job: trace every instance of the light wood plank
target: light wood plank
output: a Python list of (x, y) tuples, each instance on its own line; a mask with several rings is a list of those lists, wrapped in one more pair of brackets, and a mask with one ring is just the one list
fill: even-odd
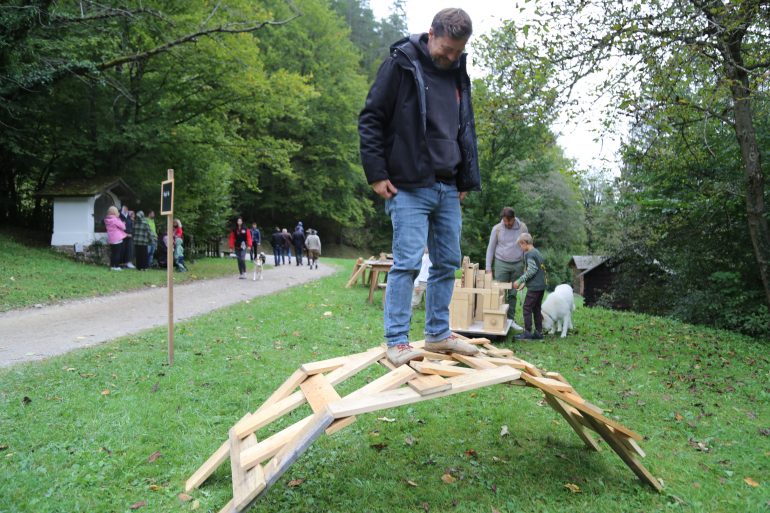
[(351, 357), (346, 355), (346, 356), (337, 357), (320, 361), (306, 363), (300, 366), (300, 370), (309, 376), (334, 370), (346, 364)]
[(545, 393), (545, 399), (548, 404), (568, 422), (575, 432), (588, 448), (598, 452), (601, 448), (591, 436), (587, 428), (577, 417), (580, 413), (568, 406), (569, 410), (559, 401), (555, 397)]
[[(323, 374), (314, 374), (299, 386), (305, 395), (307, 401), (314, 413), (323, 412), (328, 404), (342, 399)], [(339, 419), (332, 423), (326, 430), (328, 436), (355, 422), (356, 418), (352, 416), (345, 419)]]
[(346, 399), (330, 404), (328, 408), (335, 418), (340, 418), (413, 403), (429, 399), (451, 395), (483, 387), (518, 379), (522, 372), (506, 366), (493, 369), (472, 371), (468, 374), (453, 377), (448, 380), (452, 385), (451, 389), (427, 396), (423, 396), (410, 388), (404, 387), (364, 397), (357, 397)]
[(428, 362), (410, 361), (409, 365), (422, 374), (435, 374), (450, 377), (477, 372), (475, 370), (461, 367), (441, 365), (436, 363)]
[(229, 455), (229, 440), (223, 443), (188, 479), (185, 484), (185, 491), (188, 492), (197, 488), (226, 461)]
[(416, 377), (413, 379), (407, 382), (407, 385), (422, 396), (430, 395), (447, 390), (451, 388), (451, 383), (445, 379), (438, 375), (432, 374), (416, 374)]
[(599, 419), (587, 415), (586, 419), (593, 427), (596, 432), (600, 435), (642, 481), (647, 483), (654, 488), (657, 492), (662, 492), (662, 486), (659, 480), (648, 471), (638, 460), (635, 453), (631, 452), (624, 444), (617, 439), (616, 434), (609, 430), (607, 425)]
[(549, 378), (543, 377), (532, 377), (532, 381), (548, 386), (554, 390), (561, 392), (574, 392), (574, 389), (569, 385), (557, 380)]
[(260, 464), (276, 454), (284, 445), (311, 422), (314, 416), (310, 415), (275, 434), (261, 441), (255, 446), (242, 451), (241, 456), (241, 466), (245, 469), (250, 468), (257, 464)]
[(453, 353), (452, 356), (454, 358), (458, 361), (474, 369), (485, 369), (496, 368), (497, 365), (484, 359), (477, 357), (462, 355), (457, 353)]
[(236, 510), (241, 510), (264, 489), (266, 484), (261, 465), (257, 465), (253, 468), (248, 470), (244, 470), (241, 465), (241, 451), (257, 445), (257, 439), (253, 433), (242, 440), (232, 429), (229, 432), (231, 470), (233, 491), (233, 505)]
[(627, 428), (615, 421), (595, 412), (588, 408), (583, 404), (574, 400), (566, 394), (563, 394), (546, 384), (539, 383), (536, 379), (526, 373), (522, 373), (521, 377), (530, 384), (535, 386), (543, 391), (552, 395), (572, 406), (583, 414), (586, 418), (590, 417), (612, 427), (626, 436), (640, 441), (644, 438), (637, 433)]

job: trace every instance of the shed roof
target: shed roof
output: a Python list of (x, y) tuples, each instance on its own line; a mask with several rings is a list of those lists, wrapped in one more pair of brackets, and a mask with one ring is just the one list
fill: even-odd
[(35, 195), (42, 197), (84, 197), (95, 196), (108, 191), (115, 191), (119, 193), (123, 196), (136, 197), (134, 192), (121, 178), (115, 177), (103, 177), (99, 178), (80, 178), (61, 182), (40, 191)]
[(579, 270), (584, 270), (592, 268), (605, 261), (608, 257), (604, 256), (594, 255), (588, 255), (586, 256), (572, 256), (570, 263), (574, 265)]

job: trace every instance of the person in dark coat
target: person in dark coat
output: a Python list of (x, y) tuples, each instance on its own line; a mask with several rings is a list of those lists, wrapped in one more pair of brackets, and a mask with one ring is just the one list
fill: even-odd
[(275, 231), (272, 235), (270, 240), (273, 250), (275, 266), (280, 266), (282, 261), (283, 255), (283, 249), (284, 239), (280, 228), (275, 227)]
[(470, 190), (481, 190), (474, 119), (471, 101), (470, 80), (466, 71), (465, 46), (472, 32), (472, 21), (463, 9), (449, 8), (437, 12), (427, 33), (413, 35), (397, 42), (390, 48), (390, 55), (380, 67), (359, 117), (360, 154), (367, 180), (374, 191), (385, 200), (385, 211), (390, 216), (393, 228), (392, 249), (394, 264), (389, 272), (385, 298), (384, 323), (388, 359), (396, 366), (424, 356), (409, 345), (413, 281), (421, 267), (424, 246), (428, 246), (432, 264), (427, 283), (425, 346), (426, 351), (451, 352), (470, 355), (478, 353), (477, 348), (454, 337), (449, 327), (449, 306), (454, 286), (455, 272), (461, 262), (460, 239), (462, 220), (460, 204)]
[(297, 266), (302, 266), (302, 257), (305, 247), (305, 239), (304, 230), (298, 227), (292, 235), (292, 243), (294, 247), (295, 251), (295, 255), (297, 262)]

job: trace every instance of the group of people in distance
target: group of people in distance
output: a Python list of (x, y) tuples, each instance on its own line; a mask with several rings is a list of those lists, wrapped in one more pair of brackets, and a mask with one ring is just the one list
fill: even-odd
[[(146, 216), (142, 210), (137, 211), (129, 210), (128, 206), (124, 204), (119, 211), (116, 206), (109, 207), (104, 222), (107, 234), (107, 241), (110, 247), (110, 269), (114, 271), (121, 271), (125, 268), (143, 271), (153, 266), (153, 260), (157, 253), (158, 266), (166, 267), (166, 260), (167, 234), (162, 237), (160, 247), (155, 220), (155, 214), (153, 210), (149, 211)], [(182, 224), (178, 218), (173, 220), (173, 250), (175, 267), (182, 272), (187, 271), (184, 262), (183, 235)]]
[[(426, 351), (475, 355), (479, 348), (454, 335), (449, 327), (449, 306), (454, 288), (455, 274), (461, 260), (460, 238), (462, 227), (461, 203), (470, 191), (480, 191), (481, 183), (475, 125), (471, 96), (471, 82), (467, 73), (465, 47), (472, 33), (472, 21), (463, 9), (446, 8), (436, 14), (427, 33), (414, 34), (394, 43), (378, 71), (358, 120), (361, 162), (368, 182), (374, 192), (385, 200), (385, 212), (390, 217), (393, 229), (392, 253), (395, 261), (389, 272), (384, 305), (384, 331), (389, 361), (396, 366), (424, 357), (409, 342), (415, 276), (421, 268), (425, 246), (432, 264), (427, 276), (424, 345)], [(492, 269), (491, 257), (498, 259), (496, 277), (512, 281), (515, 288), (528, 288), (525, 304), (525, 332), (520, 338), (534, 338), (528, 313), (534, 318), (536, 335), (543, 329), (539, 308), (545, 286), (545, 269), (531, 236), (523, 230), (509, 244), (509, 225), (516, 226), (516, 217), (504, 210), (499, 231), (500, 241), (490, 240), (486, 269)], [(516, 293), (512, 290), (508, 315), (513, 317)]]
[[(307, 259), (307, 265), (312, 269), (318, 269), (318, 260), (321, 254), (321, 242), (317, 231), (310, 228), (305, 230), (302, 221), (299, 221), (293, 233), (289, 234), (288, 230), (276, 227), (274, 232), (270, 238), (270, 243), (273, 249), (274, 259), (274, 265), (278, 266), (287, 262), (291, 265), (292, 249), (293, 249), (297, 267), (303, 265), (303, 253)], [(229, 235), (229, 247), (235, 253), (238, 264), (239, 278), (246, 279), (246, 256), (248, 251), (253, 262), (260, 258), (264, 264), (265, 256), (261, 250), (262, 234), (254, 221), (251, 228), (246, 227), (242, 217), (238, 217)]]

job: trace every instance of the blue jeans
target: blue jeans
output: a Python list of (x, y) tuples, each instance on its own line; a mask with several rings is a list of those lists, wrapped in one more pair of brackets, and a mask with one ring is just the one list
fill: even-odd
[(462, 219), (459, 197), (456, 186), (439, 183), (431, 187), (412, 190), (401, 189), (393, 198), (386, 200), (385, 209), (391, 218), (393, 229), (393, 240), (392, 249), (394, 264), (389, 272), (385, 298), (384, 315), (385, 336), (388, 346), (407, 343), (409, 339), (413, 283), (421, 267), (424, 248), (427, 244), (432, 265), (427, 281), (425, 339), (429, 342), (440, 341), (450, 336), (449, 321), (449, 306), (454, 288), (455, 272), (461, 264), (460, 238)]
[(152, 266), (153, 257), (155, 252), (157, 248), (157, 242), (155, 242), (147, 246), (148, 250), (148, 258), (147, 262), (148, 266)]
[(273, 248), (274, 258), (275, 264), (273, 265), (277, 266), (281, 265), (282, 261), (282, 247), (278, 246), (274, 246)]

